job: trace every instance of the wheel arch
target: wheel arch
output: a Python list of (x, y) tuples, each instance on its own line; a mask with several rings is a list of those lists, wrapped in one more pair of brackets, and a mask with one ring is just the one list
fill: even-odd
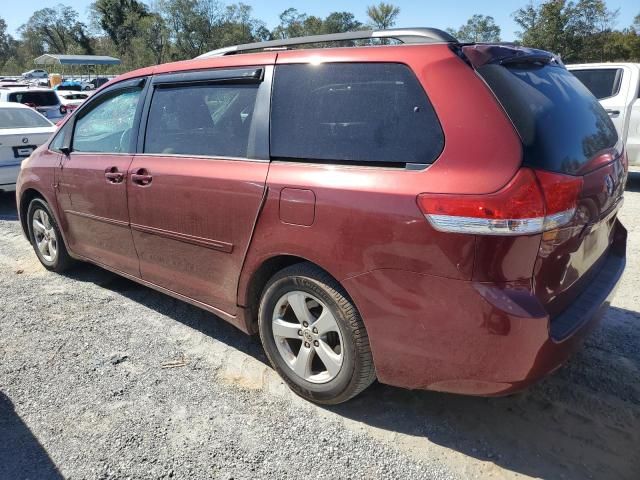
[(37, 190), (33, 188), (29, 188), (21, 193), (20, 199), (18, 205), (18, 212), (20, 220), (21, 227), (24, 235), (27, 239), (30, 239), (28, 226), (27, 219), (27, 214), (29, 205), (34, 198), (39, 198), (48, 203), (45, 197), (42, 193)]
[(301, 256), (289, 254), (279, 254), (263, 259), (251, 273), (247, 274), (248, 278), (245, 282), (241, 282), (238, 294), (238, 301), (241, 306), (245, 308), (245, 318), (247, 329), (250, 334), (254, 334), (258, 332), (258, 311), (261, 295), (268, 281), (278, 272), (292, 265), (300, 263), (309, 263), (324, 271), (338, 282), (346, 292), (346, 288), (338, 278), (321, 265), (307, 258)]
[(48, 206), (58, 226), (64, 244), (70, 256), (73, 256), (69, 249), (69, 243), (67, 237), (67, 233), (61, 220), (58, 208), (55, 197), (50, 198), (40, 190), (31, 186), (29, 186), (21, 192), (19, 201), (17, 206), (21, 227), (27, 240), (31, 241), (27, 216), (29, 205), (33, 199), (38, 198), (45, 202)]

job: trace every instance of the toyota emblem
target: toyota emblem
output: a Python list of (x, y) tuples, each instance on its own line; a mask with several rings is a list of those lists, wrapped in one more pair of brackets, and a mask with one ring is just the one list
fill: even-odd
[(24, 144), (28, 144), (29, 143), (29, 139), (27, 137), (23, 137), (22, 139), (22, 143)]
[(611, 175), (607, 175), (605, 178), (605, 185), (606, 191), (609, 197), (613, 196), (614, 191), (614, 187), (615, 187), (613, 179)]

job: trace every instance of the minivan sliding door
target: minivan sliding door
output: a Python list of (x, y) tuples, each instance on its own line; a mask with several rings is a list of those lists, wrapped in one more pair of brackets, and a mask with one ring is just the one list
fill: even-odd
[(230, 315), (235, 314), (237, 282), (244, 257), (263, 199), (268, 168), (268, 116), (272, 67), (253, 67), (164, 75), (154, 77), (145, 109), (146, 131), (129, 171), (128, 198), (132, 232), (139, 257), (142, 279), (215, 308)]

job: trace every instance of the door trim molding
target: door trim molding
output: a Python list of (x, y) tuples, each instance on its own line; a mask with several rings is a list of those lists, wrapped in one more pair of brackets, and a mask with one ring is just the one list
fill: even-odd
[(234, 245), (231, 243), (200, 237), (142, 225), (138, 224), (132, 224), (127, 222), (71, 210), (65, 210), (64, 213), (74, 215), (109, 224), (131, 229), (140, 232), (155, 235), (190, 244), (220, 251), (226, 253), (232, 253)]
[(146, 226), (138, 224), (130, 224), (131, 229), (140, 232), (159, 236), (185, 243), (212, 249), (228, 253), (232, 253), (234, 244), (226, 242), (195, 236), (171, 231), (153, 227)]
[(81, 212), (70, 210), (64, 210), (64, 213), (82, 217), (101, 222), (109, 224), (123, 227), (127, 228), (131, 225), (129, 223), (124, 221), (103, 217)]

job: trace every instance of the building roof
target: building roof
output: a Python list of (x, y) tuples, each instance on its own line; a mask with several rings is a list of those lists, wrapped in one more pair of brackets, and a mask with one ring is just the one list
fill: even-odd
[(34, 63), (38, 65), (117, 65), (121, 64), (121, 60), (113, 57), (107, 56), (85, 55), (68, 55), (48, 54), (44, 54), (34, 60)]

